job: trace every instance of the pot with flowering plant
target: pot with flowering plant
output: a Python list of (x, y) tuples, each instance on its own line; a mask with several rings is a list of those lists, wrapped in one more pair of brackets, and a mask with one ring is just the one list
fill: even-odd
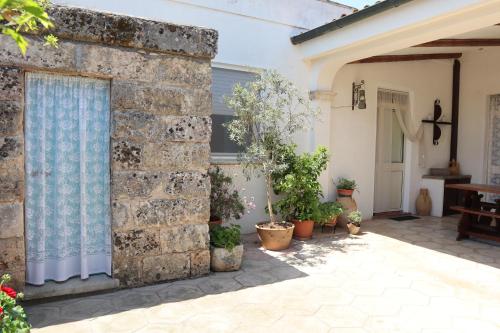
[(235, 117), (225, 125), (228, 129), (230, 138), (242, 148), (239, 158), (248, 180), (254, 174), (263, 176), (266, 184), (267, 210), (270, 220), (256, 225), (257, 231), (262, 242), (263, 247), (269, 250), (282, 250), (288, 248), (290, 244), (294, 227), (292, 223), (278, 220), (273, 210), (272, 196), (273, 188), (272, 176), (274, 172), (284, 169), (288, 166), (280, 161), (281, 145), (291, 144), (294, 134), (306, 128), (317, 112), (311, 108), (308, 99), (302, 96), (292, 83), (275, 71), (263, 71), (257, 80), (248, 83), (244, 86), (236, 84), (231, 95), (226, 99), (226, 103), (230, 109), (234, 110)]
[(211, 183), (210, 204), (210, 219), (209, 223), (210, 227), (222, 224), (223, 220), (227, 220), (232, 218), (236, 219), (240, 219), (244, 213), (245, 209), (245, 205), (242, 201), (238, 191), (233, 186), (233, 182), (232, 178), (223, 172), (219, 166), (210, 168), (209, 173)]
[(320, 204), (319, 211), (320, 209), (320, 218), (318, 222), (322, 227), (323, 230), (325, 226), (326, 227), (333, 227), (333, 231), (335, 234), (337, 224), (337, 220), (339, 216), (343, 213), (343, 208), (341, 203), (337, 202), (325, 202)]
[(362, 217), (362, 213), (358, 210), (351, 212), (347, 217), (348, 221), (347, 226), (349, 233), (355, 235), (359, 233), (361, 227)]
[(30, 331), (31, 325), (28, 323), (26, 315), (23, 308), (16, 302), (24, 297), (22, 293), (17, 293), (14, 289), (9, 287), (6, 285), (11, 279), (10, 275), (5, 274), (0, 277), (0, 331), (3, 333), (22, 333)]

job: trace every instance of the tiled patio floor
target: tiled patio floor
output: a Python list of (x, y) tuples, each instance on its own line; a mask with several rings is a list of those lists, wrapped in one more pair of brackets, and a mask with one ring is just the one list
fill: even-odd
[(500, 247), (470, 240), (455, 242), (456, 219), (429, 219), (403, 222), (380, 220), (365, 222), (363, 235), (357, 236), (323, 234), (308, 242), (295, 242), (290, 250), (283, 252), (266, 252), (259, 248), (254, 234), (246, 237), (246, 251), (243, 268), (240, 272), (215, 274), (202, 278), (122, 291), (94, 296), (28, 306), (28, 312), (36, 332), (103, 332), (107, 333), (120, 332), (303, 332), (376, 332), (387, 333), (396, 332), (413, 333), (463, 332), (474, 333), (500, 332)]

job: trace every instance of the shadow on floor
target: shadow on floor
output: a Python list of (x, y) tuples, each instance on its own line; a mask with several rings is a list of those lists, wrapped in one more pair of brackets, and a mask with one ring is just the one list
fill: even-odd
[(496, 268), (500, 268), (500, 243), (485, 241), (477, 239), (469, 239), (456, 241), (459, 216), (455, 215), (441, 218), (425, 217), (417, 220), (403, 221), (397, 221), (385, 219), (371, 221), (365, 224), (365, 230), (380, 235), (388, 237), (428, 249), (469, 260)]
[(261, 249), (256, 233), (244, 236), (245, 252), (241, 270), (236, 272), (212, 273), (207, 276), (194, 279), (182, 280), (143, 287), (121, 290), (113, 292), (82, 296), (75, 298), (67, 297), (63, 299), (31, 302), (27, 302), (26, 309), (30, 323), (36, 328), (40, 328), (113, 314), (140, 308), (150, 308), (161, 304), (186, 301), (223, 293), (230, 293), (245, 289), (309, 276), (291, 265), (295, 264), (314, 265), (324, 251), (342, 250), (342, 247), (333, 246), (319, 248), (313, 251), (306, 251), (296, 254), (297, 250), (305, 246), (305, 242), (294, 242), (289, 250), (281, 252), (271, 252)]

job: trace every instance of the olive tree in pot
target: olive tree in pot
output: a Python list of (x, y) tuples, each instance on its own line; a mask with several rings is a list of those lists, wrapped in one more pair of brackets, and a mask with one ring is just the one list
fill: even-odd
[(275, 206), (281, 214), (291, 220), (295, 227), (293, 234), (294, 238), (301, 240), (311, 239), (313, 233), (314, 223), (321, 221), (320, 198), (323, 196), (321, 186), (318, 179), (320, 175), (326, 168), (329, 158), (327, 148), (319, 146), (314, 153), (305, 153), (301, 155), (296, 155), (294, 151), (295, 146), (292, 146), (293, 149), (285, 149), (288, 155), (285, 159), (288, 161), (288, 168), (282, 172), (277, 172), (273, 174), (274, 185), (275, 193), (284, 195), (277, 202)]
[(211, 246), (210, 250), (211, 256), (211, 271), (235, 271), (240, 269), (244, 250), (243, 245), (241, 242), (241, 237), (240, 226), (232, 224), (228, 227), (217, 225), (212, 228), (210, 232), (210, 240)]
[(234, 87), (232, 95), (226, 99), (226, 103), (230, 109), (234, 110), (235, 118), (226, 124), (231, 139), (243, 148), (243, 152), (238, 156), (248, 179), (255, 174), (263, 176), (266, 184), (267, 206), (270, 221), (259, 223), (255, 226), (264, 247), (270, 250), (281, 250), (289, 247), (294, 227), (292, 223), (277, 220), (276, 216), (273, 211), (272, 196), (273, 187), (272, 174), (287, 167), (280, 157), (282, 144), (291, 144), (293, 135), (299, 131), (306, 129), (317, 112), (310, 107), (309, 100), (301, 95), (292, 83), (275, 71), (264, 71), (256, 81), (250, 82), (243, 86), (238, 84)]
[(232, 183), (232, 178), (228, 176), (217, 166), (210, 168), (209, 173), (211, 183), (210, 204), (210, 219), (209, 224), (211, 228), (215, 225), (220, 225), (224, 221), (233, 218), (239, 220), (244, 213), (245, 207), (237, 190), (234, 189)]

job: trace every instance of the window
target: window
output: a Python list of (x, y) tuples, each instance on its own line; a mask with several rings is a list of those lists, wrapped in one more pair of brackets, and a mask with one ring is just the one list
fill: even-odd
[(211, 151), (213, 155), (220, 157), (234, 157), (242, 148), (229, 139), (228, 130), (222, 125), (234, 118), (234, 112), (225, 105), (224, 97), (232, 94), (233, 87), (238, 83), (243, 85), (255, 79), (257, 74), (252, 72), (248, 72), (236, 70), (219, 68), (212, 68), (212, 104), (213, 108), (212, 121)]

